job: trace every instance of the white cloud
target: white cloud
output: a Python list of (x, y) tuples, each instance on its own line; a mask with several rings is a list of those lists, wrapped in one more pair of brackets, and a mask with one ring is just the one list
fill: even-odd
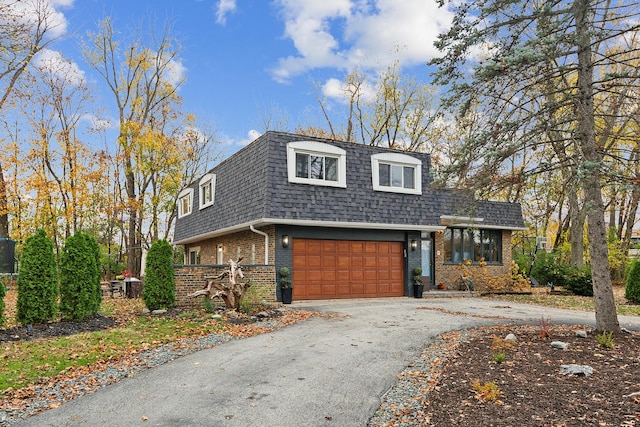
[(35, 19), (38, 14), (37, 11), (40, 10), (46, 18), (47, 32), (49, 38), (54, 38), (65, 34), (67, 30), (67, 21), (63, 13), (57, 10), (56, 7), (68, 7), (72, 5), (73, 0), (48, 0), (42, 3), (38, 0), (24, 0), (20, 1), (0, 0), (0, 2), (3, 6), (3, 20), (16, 20), (22, 23), (27, 23), (34, 26), (37, 24)]
[[(350, 96), (346, 83), (346, 82), (333, 78), (327, 80), (325, 84), (322, 87), (322, 93), (328, 98), (337, 100), (342, 103), (347, 103)], [(375, 96), (377, 89), (367, 82), (363, 82), (359, 89), (360, 91), (360, 98), (364, 101), (371, 101)]]
[(225, 25), (227, 15), (235, 11), (236, 9), (236, 0), (219, 0), (216, 7), (216, 23), (221, 25)]
[(89, 127), (92, 131), (97, 132), (105, 131), (111, 129), (116, 129), (119, 127), (116, 125), (117, 121), (115, 118), (107, 117), (109, 118), (100, 118), (93, 114), (84, 114), (81, 119), (84, 121), (89, 123)]
[(435, 0), (323, 0), (277, 0), (276, 4), (285, 23), (284, 36), (292, 40), (298, 54), (281, 59), (272, 71), (274, 79), (283, 83), (295, 76), (315, 68), (328, 67), (350, 70), (356, 67), (382, 68), (397, 59), (402, 67), (425, 63), (438, 53), (432, 45), (438, 35), (449, 26), (453, 15), (446, 8), (438, 8)]
[(171, 60), (167, 66), (168, 80), (173, 86), (175, 86), (182, 82), (185, 78), (186, 73), (188, 69), (183, 65), (181, 61)]
[(51, 4), (55, 7), (71, 7), (73, 4), (74, 0), (51, 0)]
[(262, 135), (260, 132), (254, 129), (250, 129), (247, 134), (247, 138), (238, 142), (238, 145), (243, 146), (245, 146), (249, 144)]
[(34, 67), (48, 74), (53, 78), (55, 78), (76, 86), (85, 83), (84, 71), (79, 68), (77, 64), (68, 59), (65, 58), (60, 52), (48, 49), (42, 49), (34, 58), (32, 63)]

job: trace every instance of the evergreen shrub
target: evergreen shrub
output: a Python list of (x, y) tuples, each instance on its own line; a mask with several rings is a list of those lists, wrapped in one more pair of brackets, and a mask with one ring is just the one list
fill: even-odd
[(23, 325), (36, 324), (54, 320), (57, 310), (58, 286), (58, 274), (53, 245), (44, 230), (40, 229), (32, 236), (26, 239), (23, 249), (20, 272), (17, 281), (18, 294), (16, 320)]
[[(100, 305), (100, 299), (97, 299), (96, 290), (100, 291), (99, 284), (99, 279), (96, 275), (98, 261), (95, 255), (94, 248), (91, 243), (91, 237), (83, 233), (78, 232), (66, 240), (61, 256), (60, 277), (60, 311), (65, 318), (73, 320), (82, 320), (97, 313)], [(96, 288), (96, 280), (98, 280), (98, 284)]]
[(173, 261), (173, 252), (170, 244), (165, 240), (159, 240), (153, 243), (147, 254), (146, 261), (146, 270), (142, 295), (143, 300), (146, 306), (149, 310), (164, 309), (172, 308), (175, 302), (175, 285)]

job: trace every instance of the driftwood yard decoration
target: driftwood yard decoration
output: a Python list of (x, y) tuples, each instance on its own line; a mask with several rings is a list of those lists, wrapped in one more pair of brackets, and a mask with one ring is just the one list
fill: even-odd
[[(244, 277), (240, 264), (242, 258), (239, 258), (237, 261), (229, 260), (229, 269), (224, 271), (220, 275), (213, 277), (207, 277), (207, 285), (202, 289), (193, 293), (191, 296), (196, 297), (203, 295), (207, 296), (212, 300), (218, 297), (222, 298), (227, 308), (239, 311), (242, 297), (244, 293), (251, 285), (251, 283), (239, 283)], [(228, 277), (228, 283), (222, 283), (221, 281)]]

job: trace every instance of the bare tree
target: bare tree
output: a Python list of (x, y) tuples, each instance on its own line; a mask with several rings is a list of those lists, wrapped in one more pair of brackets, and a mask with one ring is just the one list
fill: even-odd
[[(7, 103), (22, 75), (36, 54), (53, 42), (56, 29), (59, 24), (55, 19), (54, 11), (47, 0), (15, 0), (0, 2), (0, 112), (7, 108)], [(9, 211), (6, 184), (2, 162), (0, 159), (0, 238), (9, 238)]]

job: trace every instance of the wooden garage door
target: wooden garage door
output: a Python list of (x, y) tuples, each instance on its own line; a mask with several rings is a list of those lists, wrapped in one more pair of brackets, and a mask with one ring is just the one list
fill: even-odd
[(402, 296), (404, 293), (403, 242), (351, 241), (304, 239), (293, 239), (292, 245), (293, 265), (293, 300)]

